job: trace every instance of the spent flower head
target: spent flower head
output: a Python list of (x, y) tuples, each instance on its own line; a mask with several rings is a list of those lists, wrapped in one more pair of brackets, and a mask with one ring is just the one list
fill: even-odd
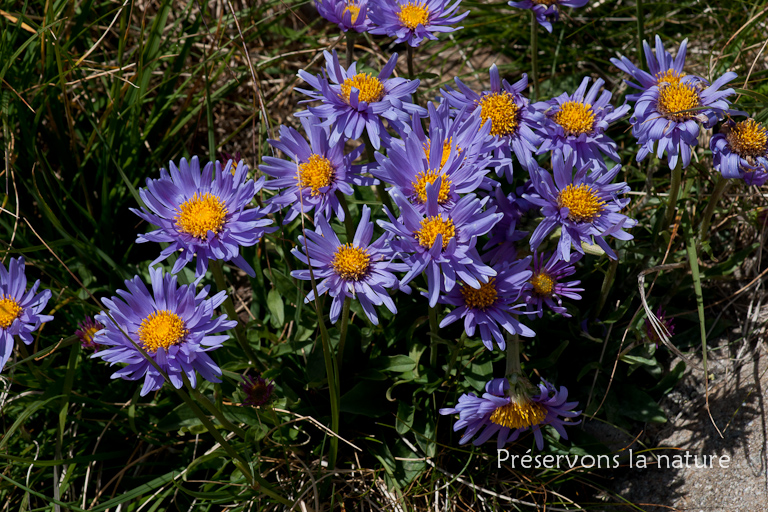
[(90, 349), (97, 351), (102, 347), (99, 344), (95, 342), (95, 337), (96, 333), (103, 329), (104, 325), (97, 321), (94, 321), (92, 317), (86, 316), (84, 320), (78, 324), (78, 329), (74, 332), (80, 341), (83, 348)]
[(266, 404), (270, 401), (275, 386), (274, 381), (268, 381), (259, 374), (255, 377), (244, 375), (242, 377), (242, 387), (245, 397), (242, 406), (260, 407)]

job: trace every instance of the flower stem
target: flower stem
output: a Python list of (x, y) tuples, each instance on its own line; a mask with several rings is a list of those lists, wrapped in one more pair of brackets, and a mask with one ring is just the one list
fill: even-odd
[(539, 80), (538, 57), (538, 23), (535, 14), (531, 11), (531, 48), (532, 70), (532, 79), (534, 87), (533, 102), (538, 101), (539, 95)]
[[(389, 211), (394, 213), (392, 204), (389, 196), (384, 189), (384, 184), (379, 184), (374, 187), (381, 203), (389, 209)], [(364, 141), (366, 148), (367, 156), (370, 164), (374, 166), (376, 162), (375, 155), (375, 150), (371, 143), (367, 132), (364, 132)]]
[(519, 337), (517, 334), (511, 335), (507, 332), (506, 337), (506, 367), (505, 376), (509, 379), (518, 376), (522, 376), (522, 372), (520, 360), (520, 346)]
[(730, 180), (727, 179), (718, 174), (717, 181), (706, 208), (703, 214), (699, 230), (699, 238), (702, 243), (705, 240), (709, 237), (709, 228), (714, 211), (725, 191), (730, 184)]
[[(252, 365), (257, 364), (257, 359), (253, 351), (245, 338), (243, 331), (243, 327), (235, 310), (234, 304), (229, 293), (228, 293), (223, 306), (229, 318), (238, 322), (234, 329), (235, 334), (235, 338)], [(217, 287), (220, 291), (226, 291), (228, 289), (220, 261), (216, 260), (209, 260), (209, 267), (212, 271)]]
[[(233, 460), (234, 464), (238, 467), (249, 482), (252, 487), (258, 486), (258, 490), (271, 497), (282, 504), (291, 506), (292, 503), (273, 489), (271, 484), (264, 479), (261, 475), (252, 472), (248, 463), (226, 440), (202, 411), (190, 397), (190, 396), (181, 389), (176, 389), (177, 393), (187, 405), (190, 409), (200, 420), (208, 431)], [(186, 376), (182, 371), (182, 377), (188, 387), (190, 385)]]
[(638, 63), (642, 63), (643, 59), (643, 42), (645, 38), (644, 33), (644, 23), (643, 4), (643, 0), (636, 0), (636, 8), (637, 30), (638, 39), (637, 44), (638, 55), (637, 59)]
[(437, 344), (435, 337), (437, 336), (439, 327), (437, 319), (437, 312), (436, 307), (430, 307), (429, 310), (430, 339), (430, 368), (435, 369), (437, 365)]
[(245, 431), (232, 423), (224, 416), (223, 412), (219, 409), (202, 393), (196, 389), (191, 387), (190, 383), (185, 378), (185, 384), (189, 392), (195, 399), (198, 403), (203, 405), (221, 424), (225, 428), (234, 433), (243, 439), (245, 439)]
[[(415, 75), (413, 59), (414, 55), (414, 48), (409, 44), (407, 44), (407, 57), (408, 73), (410, 81), (415, 79)], [(414, 90), (413, 97), (413, 102), (416, 106), (419, 104), (418, 99), (418, 92)]]
[(345, 297), (342, 312), (339, 343), (337, 349), (337, 369), (341, 369), (343, 358), (346, 338), (348, 329), (350, 308), (351, 304), (351, 297)]
[(672, 171), (670, 187), (665, 217), (664, 229), (668, 229), (672, 221), (673, 223), (677, 200), (679, 195), (682, 175), (682, 162), (679, 158), (677, 164)]
[(347, 238), (347, 243), (352, 243), (354, 237), (355, 231), (354, 225), (352, 219), (346, 199), (345, 195), (341, 191), (337, 190), (336, 192), (336, 196), (341, 206), (345, 216), (344, 222)]
[(357, 33), (353, 30), (347, 30), (346, 35), (346, 65), (348, 69), (352, 65), (354, 57), (354, 46), (355, 40)]

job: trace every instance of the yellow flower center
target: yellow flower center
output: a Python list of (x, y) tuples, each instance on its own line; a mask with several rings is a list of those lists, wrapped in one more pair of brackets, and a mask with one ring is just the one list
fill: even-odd
[(533, 3), (537, 5), (546, 5), (548, 6), (556, 4), (561, 0), (532, 0)]
[(455, 226), (451, 219), (445, 219), (439, 216), (428, 217), (420, 222), (420, 228), (415, 234), (417, 242), (423, 247), (427, 249), (431, 249), (438, 235), (442, 235), (442, 248), (445, 249), (450, 241), (456, 234)]
[[(417, 172), (416, 180), (411, 183), (419, 202), (422, 204), (426, 203), (427, 199), (426, 186), (433, 183), (441, 176), (438, 172), (431, 170)], [(443, 175), (438, 195), (438, 204), (443, 204), (447, 201), (450, 190), (451, 180)]]
[(468, 308), (478, 309), (484, 311), (495, 304), (498, 297), (498, 293), (495, 284), (495, 278), (490, 278), (489, 283), (481, 283), (481, 286), (478, 290), (467, 285), (462, 286), (460, 290), (465, 303)]
[(169, 347), (183, 342), (189, 332), (181, 318), (175, 314), (166, 310), (161, 311), (156, 311), (143, 320), (137, 332), (140, 340), (144, 348), (149, 352), (154, 352), (161, 347), (167, 350)]
[(3, 297), (0, 301), (0, 328), (5, 329), (9, 328), (15, 319), (19, 317), (22, 311), (22, 308), (16, 300), (10, 297)]
[(768, 131), (753, 119), (750, 119), (737, 123), (729, 132), (726, 137), (733, 151), (743, 157), (755, 157), (765, 155), (768, 151)]
[(491, 414), (490, 421), (498, 425), (512, 429), (524, 428), (539, 424), (546, 418), (547, 412), (544, 406), (536, 402), (526, 400), (522, 403), (518, 403), (514, 400), (509, 403), (498, 408)]
[(426, 25), (429, 18), (429, 12), (424, 3), (409, 1), (406, 5), (402, 5), (400, 11), (396, 14), (402, 24), (406, 27), (413, 30), (419, 25)]
[(344, 10), (343, 15), (347, 12), (351, 12), (351, 23), (355, 23), (359, 15), (360, 10), (359, 6), (353, 3), (348, 3)]
[[(441, 169), (448, 160), (452, 146), (452, 138), (444, 140), (440, 166)], [(427, 140), (423, 145), (425, 156), (429, 159), (431, 148), (431, 140)], [(458, 156), (463, 150), (457, 146), (455, 148)]]
[(319, 189), (329, 186), (332, 182), (334, 175), (334, 169), (330, 162), (327, 158), (313, 153), (310, 157), (308, 162), (299, 165), (298, 173), (299, 187), (303, 189), (310, 189), (312, 197), (321, 193)]
[(544, 271), (540, 273), (536, 274), (529, 281), (533, 287), (534, 293), (540, 296), (547, 297), (553, 294), (556, 281)]
[(681, 78), (685, 76), (685, 73), (679, 73), (672, 69), (670, 69), (664, 72), (658, 72), (655, 76), (657, 85), (664, 83), (675, 85), (680, 83)]
[(367, 275), (370, 269), (371, 263), (371, 259), (366, 249), (358, 247), (354, 247), (350, 244), (346, 244), (338, 247), (331, 263), (334, 270), (342, 279), (349, 280), (358, 281)]
[(568, 135), (577, 135), (592, 132), (595, 120), (595, 114), (590, 104), (587, 104), (575, 101), (568, 101), (561, 105), (559, 110), (554, 116), (554, 121), (561, 126)]
[(95, 333), (102, 329), (100, 327), (92, 326), (82, 331), (82, 341), (89, 345), (89, 346), (93, 344)]
[(345, 79), (341, 86), (341, 97), (349, 104), (352, 88), (358, 89), (358, 101), (370, 104), (378, 101), (382, 98), (384, 91), (383, 83), (377, 78), (365, 73), (357, 73), (354, 77)]
[(590, 186), (583, 184), (576, 186), (569, 184), (566, 188), (559, 193), (557, 198), (557, 202), (559, 209), (565, 207), (569, 209), (568, 219), (577, 222), (592, 222), (599, 217), (605, 202), (598, 197), (595, 190)]
[(201, 196), (196, 192), (193, 197), (179, 206), (179, 214), (175, 217), (176, 225), (180, 231), (187, 233), (202, 240), (207, 238), (208, 231), (212, 231), (215, 234), (219, 233), (224, 226), (227, 213), (226, 205), (215, 195), (208, 193)]
[(665, 117), (677, 121), (681, 121), (695, 117), (696, 111), (689, 110), (700, 106), (700, 101), (698, 93), (694, 87), (686, 83), (671, 84), (663, 83), (659, 85), (659, 96), (657, 102), (657, 110)]
[(486, 121), (490, 120), (492, 124), (490, 134), (496, 136), (511, 135), (517, 130), (518, 126), (519, 109), (513, 100), (512, 96), (507, 91), (499, 93), (492, 93), (480, 98), (479, 103), (481, 110), (481, 127)]

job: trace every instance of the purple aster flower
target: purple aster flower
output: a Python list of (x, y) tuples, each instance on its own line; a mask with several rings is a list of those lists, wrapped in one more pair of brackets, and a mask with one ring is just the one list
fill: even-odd
[[(438, 196), (438, 205), (443, 209), (450, 210), (462, 194), (473, 192), (485, 181), (488, 170), (485, 168), (491, 158), (481, 152), (484, 147), (484, 141), (489, 129), (487, 125), (481, 128), (479, 115), (467, 118), (465, 122), (450, 122), (448, 131), (444, 131), (438, 123), (430, 123), (429, 137), (422, 131), (420, 118), (416, 115), (413, 122), (414, 129), (406, 135), (403, 145), (392, 144), (386, 157), (380, 153), (375, 153), (379, 166), (369, 172), (376, 177), (393, 185), (406, 195), (420, 212), (424, 211), (426, 200), (426, 186), (441, 178), (441, 184)], [(430, 103), (430, 116), (439, 117), (432, 103)], [(447, 105), (443, 111), (446, 116)], [(434, 146), (432, 140), (438, 141)], [(491, 188), (490, 183), (485, 186)]]
[(140, 196), (146, 205), (139, 210), (131, 208), (134, 213), (160, 229), (137, 236), (137, 242), (170, 243), (150, 265), (163, 261), (177, 251), (181, 252), (171, 272), (176, 274), (197, 255), (195, 275), (201, 279), (207, 270), (209, 260), (231, 261), (252, 277), (256, 273), (240, 254), (240, 247), (254, 246), (264, 234), (275, 231), (276, 227), (269, 227), (273, 220), (265, 218), (266, 211), (259, 208), (246, 209), (263, 184), (264, 178), (255, 183), (247, 178), (248, 167), (241, 160), (232, 173), (233, 161), (228, 161), (223, 171), (219, 162), (207, 164), (201, 172), (197, 156), (188, 163), (183, 157), (178, 168), (173, 162), (169, 162), (170, 174), (164, 167), (160, 172), (160, 180), (146, 179), (147, 188), (139, 189)]
[(36, 281), (28, 291), (26, 290), (27, 280), (25, 273), (24, 257), (11, 258), (7, 270), (4, 264), (0, 261), (0, 372), (10, 357), (14, 347), (14, 336), (18, 336), (27, 345), (31, 344), (33, 340), (31, 333), (39, 328), (41, 324), (52, 320), (54, 316), (41, 314), (52, 294), (51, 290), (46, 290), (36, 293), (41, 281)]
[(102, 311), (95, 318), (106, 327), (96, 335), (95, 342), (107, 347), (91, 356), (101, 358), (110, 364), (123, 363), (128, 364), (113, 374), (111, 378), (122, 378), (126, 380), (138, 380), (145, 377), (140, 396), (161, 388), (166, 378), (149, 363), (145, 356), (151, 358), (168, 377), (172, 385), (179, 390), (183, 385), (182, 373), (186, 375), (192, 386), (196, 386), (197, 378), (195, 370), (205, 379), (211, 382), (220, 382), (221, 370), (206, 352), (219, 348), (228, 338), (227, 334), (212, 335), (237, 326), (236, 320), (227, 320), (226, 314), (214, 318), (214, 309), (223, 303), (227, 295), (223, 290), (207, 300), (208, 286), (197, 294), (193, 285), (178, 286), (176, 277), (166, 273), (160, 268), (150, 268), (152, 294), (138, 276), (124, 282), (129, 291), (117, 290), (120, 298), (102, 299), (102, 303), (109, 309), (109, 316)]
[(656, 34), (655, 41), (655, 55), (651, 52), (651, 48), (647, 41), (643, 41), (643, 48), (650, 73), (638, 68), (628, 59), (621, 55), (617, 58), (610, 58), (611, 62), (620, 70), (630, 75), (637, 83), (625, 80), (630, 87), (640, 90), (642, 92), (627, 95), (628, 101), (637, 101), (642, 93), (654, 86), (658, 86), (663, 83), (678, 84), (682, 77), (686, 76), (683, 70), (685, 62), (687, 45), (687, 38), (682, 42), (674, 60), (669, 52), (665, 50), (664, 46), (660, 37)]
[(446, 33), (455, 31), (463, 27), (452, 27), (448, 26), (460, 22), (468, 15), (469, 11), (454, 15), (459, 6), (461, 0), (457, 0), (449, 6), (450, 0), (379, 0), (372, 3), (372, 10), (370, 16), (376, 27), (369, 30), (371, 34), (387, 35), (396, 38), (395, 43), (407, 42), (411, 47), (418, 47), (425, 39), (438, 40), (434, 33)]
[(562, 6), (577, 8), (583, 7), (589, 0), (523, 0), (518, 2), (509, 0), (508, 4), (512, 7), (523, 9), (531, 9), (538, 23), (546, 29), (551, 34), (553, 29), (552, 23), (559, 21), (559, 8)]
[(264, 188), (270, 190), (280, 190), (280, 194), (270, 199), (270, 204), (279, 209), (290, 206), (283, 223), (287, 224), (302, 212), (308, 212), (314, 209), (316, 217), (321, 215), (328, 219), (333, 211), (342, 222), (345, 217), (343, 209), (336, 194), (337, 190), (347, 196), (353, 194), (352, 184), (369, 186), (377, 183), (373, 179), (360, 177), (357, 173), (362, 167), (351, 165), (365, 150), (365, 145), (360, 145), (347, 155), (344, 154), (345, 139), (343, 137), (334, 144), (329, 144), (329, 128), (320, 125), (320, 121), (314, 116), (300, 118), (302, 126), (309, 137), (309, 144), (294, 128), (280, 126), (280, 140), (267, 140), (270, 144), (290, 157), (292, 162), (268, 156), (262, 157), (265, 164), (259, 167), (262, 172), (275, 178), (266, 182)]
[(641, 146), (635, 160), (640, 161), (655, 150), (658, 159), (666, 151), (670, 170), (677, 166), (678, 157), (682, 155), (682, 168), (687, 167), (690, 162), (692, 147), (696, 146), (699, 130), (699, 123), (703, 123), (706, 128), (713, 126), (718, 119), (722, 119), (730, 102), (724, 98), (735, 93), (732, 88), (720, 91), (721, 87), (738, 76), (731, 71), (719, 78), (710, 86), (700, 78), (689, 75), (682, 77), (677, 83), (663, 82), (645, 91), (637, 101), (631, 122), (633, 126), (633, 133)]
[(525, 194), (530, 195), (536, 193), (531, 181), (529, 179), (525, 184), (517, 188), (515, 193), (511, 193), (505, 196), (501, 187), (497, 187), (490, 199), (489, 204), (497, 207), (499, 212), (503, 214), (502, 219), (489, 231), (489, 239), (483, 248), (484, 254), (482, 255), (483, 261), (495, 264), (500, 261), (509, 261), (517, 258), (516, 242), (526, 238), (529, 232), (517, 230), (518, 224), (525, 213), (532, 209), (537, 207), (521, 196)]
[[(317, 292), (321, 295), (327, 291), (333, 299), (330, 317), (333, 324), (337, 321), (346, 297), (357, 299), (368, 317), (374, 325), (378, 325), (378, 317), (374, 306), (385, 305), (393, 314), (398, 312), (386, 289), (398, 287), (398, 281), (392, 271), (406, 271), (405, 265), (391, 263), (391, 252), (387, 245), (388, 237), (383, 236), (372, 243), (373, 225), (370, 221), (370, 208), (364, 204), (360, 222), (351, 243), (342, 244), (325, 219), (321, 217), (317, 219), (318, 232), (306, 231), (306, 238), (298, 236), (304, 250), (295, 247), (291, 253), (303, 263), (313, 267), (314, 278), (320, 281), (317, 285)], [(306, 270), (292, 270), (291, 275), (296, 279), (310, 280), (310, 271)], [(314, 291), (310, 291), (304, 302), (315, 300)]]
[(562, 228), (557, 251), (559, 259), (570, 261), (571, 245), (578, 252), (583, 254), (582, 242), (592, 246), (596, 242), (613, 260), (618, 258), (605, 239), (609, 235), (622, 240), (632, 240), (632, 236), (622, 230), (633, 227), (637, 222), (619, 212), (630, 202), (629, 198), (620, 199), (618, 196), (629, 191), (629, 187), (623, 182), (611, 184), (622, 166), (617, 165), (610, 170), (597, 168), (588, 174), (588, 166), (581, 167), (574, 176), (574, 154), (564, 156), (555, 152), (552, 159), (554, 174), (554, 182), (550, 173), (536, 166), (531, 172), (532, 182), (539, 196), (523, 195), (532, 203), (542, 207), (543, 219), (532, 234), (530, 244), (532, 249), (536, 249), (549, 233), (558, 226)]
[(410, 122), (410, 115), (417, 113), (426, 116), (426, 110), (410, 102), (410, 95), (418, 88), (419, 80), (409, 80), (402, 78), (388, 78), (396, 67), (397, 55), (394, 53), (377, 77), (356, 71), (356, 61), (346, 71), (340, 64), (335, 49), (333, 53), (324, 52), (326, 62), (325, 77), (311, 75), (303, 70), (299, 70), (299, 76), (316, 90), (295, 89), (312, 99), (299, 102), (306, 103), (316, 100), (322, 101), (322, 105), (297, 113), (297, 117), (305, 117), (313, 114), (325, 120), (323, 126), (333, 126), (329, 142), (332, 147), (344, 136), (349, 139), (357, 140), (366, 131), (374, 148), (380, 147), (382, 137), (388, 137), (382, 121), (382, 117), (397, 127)]
[(75, 331), (75, 334), (81, 342), (82, 349), (83, 348), (97, 351), (102, 347), (94, 341), (95, 336), (98, 331), (104, 329), (104, 325), (99, 322), (93, 320), (90, 316), (86, 316), (83, 322), (78, 323), (78, 330)]
[[(674, 318), (667, 318), (667, 312), (659, 306), (655, 314), (662, 328), (666, 330), (666, 334), (670, 337), (674, 335), (675, 326)], [(650, 342), (655, 343), (657, 349), (661, 340), (659, 333), (657, 332), (649, 318), (646, 318), (644, 323), (646, 336), (647, 336)]]
[[(478, 108), (483, 125), (490, 120), (491, 128), (489, 137), (493, 137), (499, 145), (496, 154), (497, 159), (510, 161), (513, 150), (518, 161), (524, 168), (528, 169), (528, 162), (543, 140), (533, 131), (544, 120), (544, 116), (533, 108), (521, 93), (527, 88), (528, 79), (525, 73), (520, 81), (512, 85), (500, 78), (498, 69), (495, 64), (490, 67), (491, 91), (484, 91), (479, 95), (470, 89), (455, 77), (455, 82), (459, 92), (448, 87), (441, 92), (451, 106), (462, 111), (464, 116), (468, 116)], [(507, 177), (511, 182), (512, 176), (511, 165), (498, 165), (495, 170), (500, 177), (507, 170)]]
[(492, 277), (496, 275), (496, 271), (482, 262), (476, 249), (477, 238), (487, 233), (501, 218), (502, 214), (495, 214), (495, 207), (482, 211), (487, 199), (480, 200), (472, 193), (461, 198), (450, 211), (441, 213), (438, 202), (438, 195), (441, 188), (441, 177), (435, 183), (426, 184), (426, 216), (418, 211), (397, 188), (389, 192), (399, 209), (401, 217), (396, 219), (388, 209), (384, 208), (391, 222), (379, 221), (379, 225), (397, 237), (390, 244), (408, 266), (408, 272), (401, 281), (401, 287), (406, 285), (414, 278), (426, 270), (430, 307), (435, 307), (440, 291), (451, 292), (458, 278), (472, 288), (478, 289)]
[(598, 99), (598, 92), (604, 83), (603, 79), (597, 79), (587, 93), (587, 88), (590, 78), (586, 76), (573, 96), (565, 93), (549, 101), (536, 103), (534, 107), (545, 114), (546, 118), (541, 130), (544, 141), (537, 153), (544, 153), (551, 150), (560, 150), (566, 152), (576, 152), (576, 164), (580, 167), (592, 162), (604, 168), (606, 167), (602, 153), (615, 162), (621, 162), (614, 141), (604, 133), (610, 124), (622, 118), (629, 111), (630, 106), (625, 104), (615, 110), (610, 103), (611, 93), (604, 89)]
[(255, 378), (248, 375), (243, 375), (242, 389), (245, 395), (245, 398), (242, 404), (244, 406), (248, 405), (254, 407), (259, 407), (269, 402), (275, 386), (273, 381), (265, 380), (259, 373)]
[(568, 318), (572, 317), (562, 305), (562, 297), (574, 300), (581, 300), (581, 296), (576, 292), (583, 292), (584, 288), (578, 288), (580, 281), (561, 282), (561, 279), (575, 273), (574, 263), (581, 259), (581, 254), (576, 253), (572, 254), (570, 261), (560, 260), (557, 253), (553, 253), (545, 265), (544, 261), (547, 256), (543, 254), (533, 253), (533, 269), (530, 281), (531, 286), (525, 293), (525, 299), (528, 313), (536, 313), (540, 319), (543, 315), (543, 307), (545, 303), (553, 311)]
[(479, 398), (474, 393), (464, 394), (460, 397), (455, 408), (444, 408), (439, 411), (441, 415), (459, 414), (459, 420), (454, 424), (453, 431), (466, 428), (459, 444), (465, 444), (478, 432), (483, 431), (472, 443), (476, 446), (481, 445), (498, 432), (497, 446), (500, 450), (506, 443), (517, 440), (520, 434), (529, 430), (533, 432), (538, 450), (543, 449), (542, 426), (551, 425), (563, 439), (568, 439), (565, 425), (576, 425), (581, 422), (566, 421), (566, 418), (575, 418), (582, 412), (573, 410), (579, 402), (566, 402), (568, 394), (567, 388), (561, 386), (558, 392), (552, 384), (544, 380), (538, 385), (538, 391), (524, 379), (518, 379), (518, 385), (512, 388), (506, 377), (490, 380), (486, 385), (486, 392)]
[(710, 147), (713, 154), (714, 167), (726, 178), (742, 178), (747, 185), (762, 186), (768, 179), (768, 130), (753, 119), (748, 119), (737, 123), (732, 121), (726, 122), (721, 128), (719, 133), (713, 136), (710, 143)]
[(349, 30), (353, 30), (359, 33), (368, 31), (373, 26), (368, 15), (368, 0), (315, 0), (316, 7), (320, 15), (327, 20), (338, 25), (339, 29), (345, 32)]
[(493, 350), (494, 339), (502, 351), (506, 345), (500, 326), (509, 333), (529, 337), (535, 336), (535, 332), (517, 320), (518, 309), (524, 305), (515, 305), (523, 290), (529, 286), (528, 281), (532, 274), (528, 268), (530, 257), (512, 263), (504, 262), (494, 266), (497, 274), (486, 283), (481, 283), (479, 290), (463, 284), (455, 287), (449, 292), (439, 298), (438, 302), (456, 307), (438, 324), (442, 328), (462, 318), (464, 319), (464, 328), (467, 335), (471, 337), (475, 335), (475, 331), (479, 326), (480, 336), (487, 349)]

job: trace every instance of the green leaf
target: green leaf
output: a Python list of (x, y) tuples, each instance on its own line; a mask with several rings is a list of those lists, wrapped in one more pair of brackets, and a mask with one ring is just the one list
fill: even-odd
[(381, 357), (371, 362), (374, 367), (383, 371), (387, 371), (401, 373), (411, 371), (416, 368), (416, 362), (408, 356), (404, 355), (393, 356)]
[(379, 417), (387, 413), (389, 408), (385, 398), (385, 387), (378, 383), (369, 381), (358, 383), (348, 392), (341, 396), (339, 410), (343, 412), (372, 417)]
[(283, 301), (281, 295), (275, 288), (269, 291), (267, 298), (267, 305), (272, 316), (271, 323), (273, 327), (278, 328), (282, 327), (284, 324), (285, 317)]
[(665, 423), (667, 419), (663, 411), (652, 397), (645, 392), (639, 389), (631, 387), (626, 387), (623, 391), (623, 399), (621, 405), (621, 411), (624, 416), (634, 420), (644, 422)]
[(398, 401), (398, 409), (396, 421), (396, 430), (399, 434), (403, 435), (409, 432), (413, 426), (415, 410), (415, 407), (407, 404), (403, 401)]

